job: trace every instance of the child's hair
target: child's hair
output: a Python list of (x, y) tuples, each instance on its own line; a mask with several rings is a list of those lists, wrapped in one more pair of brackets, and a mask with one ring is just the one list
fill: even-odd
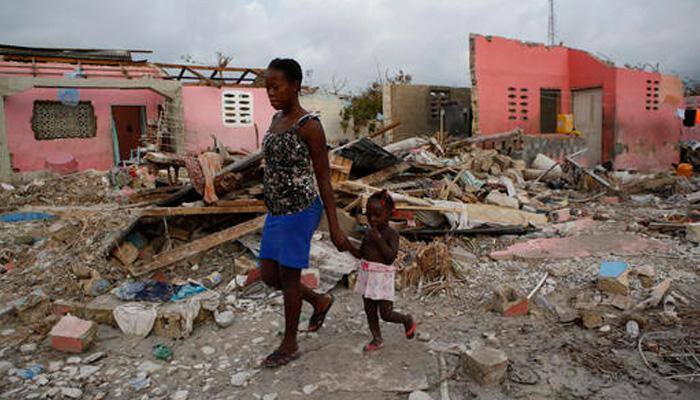
[(368, 201), (378, 201), (381, 205), (385, 207), (388, 215), (391, 216), (394, 210), (395, 204), (391, 196), (387, 190), (384, 190), (373, 193), (369, 198)]

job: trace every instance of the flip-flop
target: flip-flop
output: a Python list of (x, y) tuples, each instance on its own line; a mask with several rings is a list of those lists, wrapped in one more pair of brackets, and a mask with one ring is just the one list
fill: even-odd
[(417, 330), (417, 325), (416, 321), (412, 319), (412, 323), (411, 327), (407, 330), (405, 332), (406, 338), (409, 339), (409, 340), (414, 338)]
[(322, 327), (326, 317), (328, 313), (332, 307), (335, 301), (333, 294), (329, 294), (330, 298), (330, 302), (325, 310), (317, 313), (315, 311), (312, 315), (309, 321), (309, 325), (307, 331), (310, 332), (316, 332)]
[(371, 343), (369, 343), (363, 347), (363, 352), (367, 353), (379, 350), (380, 349), (383, 347), (383, 342), (379, 343), (369, 342)]
[(274, 350), (270, 355), (268, 355), (265, 359), (262, 364), (263, 367), (272, 369), (280, 367), (286, 365), (300, 357), (301, 353), (302, 352), (298, 351), (293, 354), (289, 354), (283, 353), (278, 350)]

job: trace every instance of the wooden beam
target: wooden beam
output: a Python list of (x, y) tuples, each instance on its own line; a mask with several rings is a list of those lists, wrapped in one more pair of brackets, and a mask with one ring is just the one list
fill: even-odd
[(391, 166), (359, 179), (359, 182), (368, 185), (376, 185), (385, 181), (389, 179), (394, 176), (406, 171), (411, 167), (407, 162), (402, 162)]
[(128, 269), (134, 277), (139, 277), (151, 273), (193, 256), (230, 241), (235, 240), (241, 237), (262, 230), (266, 216), (264, 215), (223, 230), (200, 239), (195, 240), (187, 244), (166, 252), (156, 255), (151, 263), (140, 267), (133, 266)]
[(216, 84), (212, 79), (208, 78), (194, 69), (190, 67), (186, 67), (187, 70), (192, 73), (196, 76), (201, 80), (205, 81), (210, 84), (214, 86), (216, 86)]
[[(250, 71), (246, 70), (248, 71), (243, 72), (239, 77), (236, 83), (239, 84), (241, 83)], [(223, 79), (223, 75), (222, 73), (222, 77)]]
[(142, 210), (141, 215), (150, 217), (159, 216), (174, 216), (197, 215), (222, 214), (251, 213), (266, 213), (268, 209), (263, 205), (238, 205), (234, 206), (224, 206), (194, 207), (163, 207), (151, 208)]
[(262, 68), (256, 68), (234, 67), (226, 67), (222, 68), (217, 66), (188, 65), (183, 64), (161, 63), (154, 63), (154, 65), (163, 68), (188, 68), (200, 70), (205, 70), (209, 71), (216, 70), (221, 70), (225, 72), (242, 72), (251, 71), (257, 74), (261, 73), (266, 69)]
[(367, 137), (371, 139), (381, 135), (397, 127), (401, 124), (401, 121), (396, 122), (384, 127), (378, 131), (372, 133), (367, 136)]

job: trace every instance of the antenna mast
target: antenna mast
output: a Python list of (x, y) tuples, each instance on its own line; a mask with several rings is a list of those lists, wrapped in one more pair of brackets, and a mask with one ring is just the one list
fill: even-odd
[(549, 8), (548, 29), (548, 43), (551, 47), (555, 45), (555, 19), (554, 4), (554, 0), (548, 0), (549, 4)]

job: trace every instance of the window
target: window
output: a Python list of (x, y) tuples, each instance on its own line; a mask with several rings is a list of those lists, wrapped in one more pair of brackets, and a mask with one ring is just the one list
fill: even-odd
[(645, 109), (649, 111), (652, 110), (658, 110), (659, 104), (659, 80), (646, 80), (646, 102)]
[(429, 93), (429, 120), (439, 120), (440, 116), (440, 110), (449, 102), (450, 98), (450, 89), (432, 89)]
[(76, 106), (67, 105), (57, 101), (44, 101), (36, 100), (33, 106), (33, 113), (31, 123), (32, 128), (36, 140), (46, 140), (76, 138), (90, 138), (96, 136), (96, 119), (93, 107), (91, 102), (80, 101)]
[(508, 87), (507, 91), (508, 117), (509, 120), (528, 120), (528, 103), (529, 97), (527, 88), (522, 88), (518, 89), (514, 87)]
[(243, 126), (253, 126), (253, 97), (252, 93), (241, 91), (236, 91), (230, 90), (222, 92), (222, 116), (224, 126), (234, 127)]

